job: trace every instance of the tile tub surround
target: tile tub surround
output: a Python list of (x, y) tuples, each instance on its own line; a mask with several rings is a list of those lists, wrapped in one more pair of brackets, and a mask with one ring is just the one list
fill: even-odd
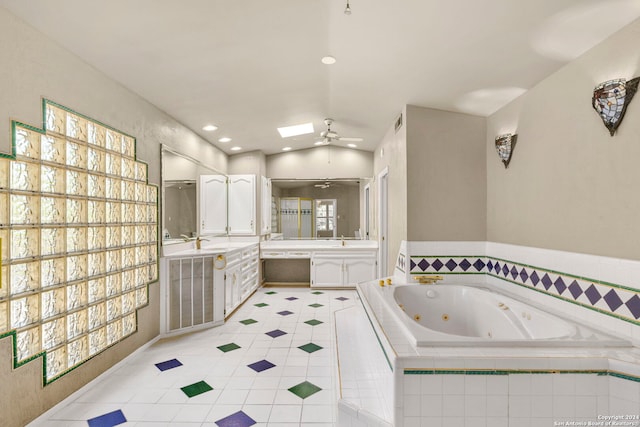
[(414, 347), (400, 327), (394, 312), (388, 310), (379, 297), (378, 283), (359, 284), (357, 289), (380, 347), (393, 370), (393, 425), (398, 426), (428, 425), (433, 426), (468, 425), (492, 426), (544, 426), (563, 419), (594, 421), (598, 415), (608, 415), (617, 411), (632, 414), (640, 414), (640, 350), (636, 348), (510, 348)]
[(491, 283), (505, 292), (534, 303), (552, 312), (559, 312), (564, 315), (617, 334), (640, 346), (640, 261), (627, 260), (489, 242), (403, 242), (394, 273), (397, 279), (411, 283), (413, 275), (426, 274), (435, 274), (444, 276), (444, 283)]
[[(337, 420), (338, 387), (333, 313), (358, 304), (355, 290), (318, 291), (307, 288), (262, 288), (257, 291), (224, 325), (176, 337), (160, 340), (128, 358), (108, 372), (33, 422), (30, 426), (87, 426), (90, 419), (96, 426), (130, 425), (155, 427), (169, 425), (213, 426), (334, 426)], [(286, 317), (277, 313), (283, 311), (291, 312)]]

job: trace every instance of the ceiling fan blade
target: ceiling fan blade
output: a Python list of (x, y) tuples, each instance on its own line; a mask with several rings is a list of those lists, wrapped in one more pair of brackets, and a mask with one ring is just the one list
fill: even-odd
[(339, 137), (337, 138), (339, 141), (352, 142), (362, 142), (363, 140), (363, 138), (357, 137)]

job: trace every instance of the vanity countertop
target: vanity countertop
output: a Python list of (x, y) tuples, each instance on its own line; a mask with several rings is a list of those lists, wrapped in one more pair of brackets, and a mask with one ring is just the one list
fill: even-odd
[(260, 243), (261, 250), (309, 250), (313, 251), (322, 250), (373, 250), (378, 249), (378, 245), (377, 241), (369, 240), (330, 240), (274, 240), (264, 241)]
[(248, 248), (259, 243), (256, 241), (235, 241), (215, 240), (211, 241), (203, 240), (201, 243), (201, 249), (196, 249), (194, 241), (168, 245), (163, 246), (162, 251), (164, 257), (170, 257), (174, 258), (179, 257), (204, 256), (227, 253), (234, 250)]

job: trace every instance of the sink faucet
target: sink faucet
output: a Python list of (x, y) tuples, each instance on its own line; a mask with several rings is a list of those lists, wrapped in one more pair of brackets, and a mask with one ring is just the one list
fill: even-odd
[(181, 234), (181, 236), (185, 242), (194, 241), (195, 241), (196, 250), (197, 249), (201, 249), (201, 242), (204, 241), (208, 241), (208, 239), (204, 239), (199, 236), (195, 237), (190, 237), (183, 234)]

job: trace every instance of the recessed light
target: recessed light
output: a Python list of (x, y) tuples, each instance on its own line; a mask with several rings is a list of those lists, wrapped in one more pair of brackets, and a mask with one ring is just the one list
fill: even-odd
[(314, 132), (313, 123), (303, 123), (305, 124), (294, 125), (285, 127), (281, 127), (277, 128), (277, 129), (283, 139), (284, 138), (312, 133)]
[(231, 141), (233, 139), (229, 137), (221, 137), (223, 138), (219, 138), (218, 142), (225, 143), (227, 143)]
[(236, 146), (232, 147), (229, 149), (232, 151), (238, 151), (242, 149), (242, 147)]
[(332, 56), (324, 56), (323, 58), (322, 56), (321, 62), (326, 65), (331, 65), (336, 63), (336, 58)]
[(292, 150), (292, 147), (286, 147), (282, 148), (282, 151), (288, 151)]
[(350, 143), (346, 145), (350, 148), (356, 148), (357, 146), (356, 144)]
[(214, 131), (218, 129), (218, 127), (214, 125), (207, 125), (202, 128), (205, 131)]

